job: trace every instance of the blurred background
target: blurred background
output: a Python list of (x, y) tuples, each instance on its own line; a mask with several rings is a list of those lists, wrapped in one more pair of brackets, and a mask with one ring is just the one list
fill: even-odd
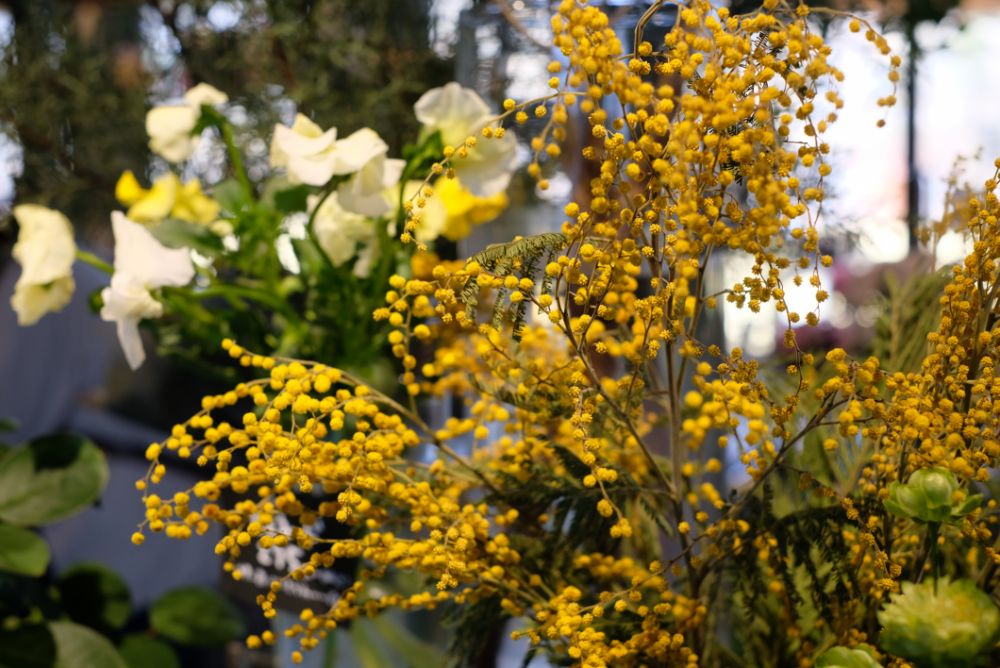
[[(61, 210), (74, 223), (79, 245), (107, 259), (112, 251), (108, 213), (116, 208), (113, 186), (127, 168), (147, 182), (167, 167), (146, 149), (145, 114), (151, 106), (178, 98), (195, 83), (207, 82), (230, 95), (230, 110), (253, 175), (266, 169), (269, 133), (276, 122), (289, 123), (299, 110), (324, 127), (337, 126), (342, 135), (370, 125), (387, 141), (394, 156), (419, 130), (411, 106), (424, 91), (452, 80), (475, 89), (495, 107), (506, 97), (524, 100), (546, 92), (546, 64), (557, 55), (549, 47), (549, 0), (81, 0), (0, 2), (0, 361), (0, 415), (17, 423), (1, 440), (16, 443), (61, 430), (85, 434), (103, 448), (111, 464), (111, 480), (98, 506), (44, 529), (54, 554), (49, 579), (81, 563), (100, 563), (120, 575), (130, 591), (130, 627), (142, 628), (144, 611), (167, 592), (189, 585), (219, 588), (222, 572), (205, 539), (182, 542), (151, 539), (154, 547), (136, 551), (127, 539), (143, 512), (131, 484), (147, 470), (142, 454), (147, 444), (160, 438), (212, 381), (178, 360), (154, 358), (135, 374), (126, 370), (112, 326), (93, 316), (86, 298), (103, 284), (98, 271), (76, 265), (77, 294), (69, 308), (22, 330), (7, 305), (18, 270), (9, 255), (17, 231), (9, 213), (15, 203), (34, 202)], [(834, 49), (832, 62), (847, 75), (839, 90), (847, 105), (828, 135), (833, 170), (820, 219), (826, 252), (836, 259), (822, 278), (832, 296), (821, 308), (822, 327), (802, 333), (807, 346), (840, 345), (861, 353), (873, 349), (888, 312), (886, 296), (910, 276), (924, 274), (964, 256), (963, 240), (950, 231), (923, 249), (916, 244), (917, 224), (942, 217), (946, 199), (991, 176), (1000, 150), (1000, 5), (993, 0), (894, 0), (837, 5), (864, 14), (885, 27), (891, 46), (906, 62), (897, 105), (886, 111), (874, 102), (886, 93), (886, 62), (839, 20), (819, 26)], [(516, 235), (557, 229), (563, 204), (582, 195), (573, 186), (589, 179), (576, 151), (567, 151), (546, 192), (521, 173), (511, 185), (511, 206), (499, 220), (481, 228), (452, 251), (460, 256)], [(307, 658), (307, 665), (429, 665), (448, 636), (433, 619), (410, 624), (408, 635), (393, 637), (392, 624), (366, 627)], [(702, 335), (778, 366), (782, 322), (723, 307)], [(290, 649), (279, 644), (274, 654), (246, 651), (238, 641), (205, 649), (174, 648), (183, 666), (284, 666)], [(225, 158), (221, 145), (206, 141), (185, 168), (185, 176), (217, 181)], [(520, 666), (525, 647), (503, 642), (498, 631), (477, 660), (480, 666)], [(603, 1), (624, 40), (650, 3), (641, 0)], [(226, 591), (247, 629), (259, 632), (266, 627), (252, 604), (252, 592)], [(711, 279), (716, 287), (733, 283), (748, 270), (731, 257)], [(645, 30), (652, 42), (672, 26), (674, 12), (666, 7)], [(812, 289), (802, 287), (801, 311), (812, 310)], [(195, 480), (190, 472), (172, 479), (179, 490)], [(736, 12), (752, 11), (753, 1), (737, 0)], [(728, 484), (739, 484), (739, 466), (733, 466)], [(522, 167), (531, 158), (522, 144)], [(962, 176), (952, 176), (961, 157)]]

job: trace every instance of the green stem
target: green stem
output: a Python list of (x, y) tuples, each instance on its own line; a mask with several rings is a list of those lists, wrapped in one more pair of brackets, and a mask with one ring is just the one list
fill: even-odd
[(110, 275), (114, 273), (113, 267), (96, 255), (88, 251), (77, 249), (75, 258)]
[(247, 202), (252, 203), (255, 198), (254, 189), (247, 172), (240, 152), (236, 146), (231, 125), (227, 122), (222, 122), (219, 127), (222, 139), (225, 145), (234, 171), (244, 193)]
[(928, 557), (930, 557), (935, 571), (933, 575), (935, 579), (937, 578), (936, 567), (937, 538), (940, 524), (933, 522), (927, 524), (927, 531), (922, 552), (915, 566), (914, 579), (917, 582), (921, 582), (923, 575), (923, 571), (927, 561)]
[(328, 268), (335, 269), (333, 264), (326, 252), (320, 244), (318, 237), (315, 232), (314, 223), (316, 217), (320, 209), (325, 202), (336, 190), (336, 186), (329, 186), (321, 195), (309, 216), (306, 226), (307, 235), (323, 259)]

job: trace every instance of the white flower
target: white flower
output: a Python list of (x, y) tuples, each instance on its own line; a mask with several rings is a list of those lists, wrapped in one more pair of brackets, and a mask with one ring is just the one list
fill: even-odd
[(77, 251), (70, 222), (59, 212), (39, 205), (25, 204), (14, 207), (13, 213), (19, 224), (19, 237), (12, 250), (13, 258), (20, 263), (22, 270), (10, 302), (21, 326), (32, 325), (48, 312), (57, 312), (69, 303), (75, 288), (72, 267)]
[(380, 216), (392, 208), (380, 193), (397, 182), (404, 166), (404, 161), (386, 159), (388, 147), (375, 131), (365, 127), (340, 140), (338, 139), (335, 127), (325, 131), (302, 114), (298, 114), (292, 126), (277, 125), (271, 147), (270, 161), (271, 167), (286, 167), (291, 180), (315, 186), (323, 186), (335, 176), (355, 175), (339, 187), (342, 206), (352, 211), (370, 216)]
[[(321, 204), (313, 219), (313, 229), (320, 246), (333, 265), (338, 267), (357, 257), (352, 271), (357, 277), (368, 277), (378, 251), (378, 244), (376, 222), (363, 215), (346, 210), (340, 203), (338, 193), (331, 193)], [(309, 197), (307, 201), (310, 212), (316, 207), (319, 197), (314, 195)]]
[(101, 312), (102, 320), (116, 322), (118, 338), (131, 368), (136, 370), (145, 359), (138, 323), (145, 318), (156, 318), (162, 315), (162, 305), (154, 299), (150, 291), (163, 286), (180, 286), (189, 282), (196, 272), (188, 249), (171, 249), (164, 246), (143, 226), (130, 220), (120, 212), (112, 212), (112, 224), (115, 240), (114, 274), (110, 286), (102, 291), (103, 306)]
[(338, 191), (340, 205), (350, 211), (372, 217), (379, 217), (392, 210), (392, 203), (385, 197), (385, 190), (393, 187), (399, 182), (406, 161), (386, 158), (388, 147), (375, 131), (365, 127), (336, 144), (336, 148), (341, 164), (353, 166), (354, 176), (339, 186)]
[(291, 178), (298, 182), (319, 186), (328, 182), (335, 172), (336, 162), (333, 149), (336, 142), (337, 132), (336, 127), (323, 131), (319, 126), (302, 114), (297, 114), (292, 127), (277, 124), (271, 146), (270, 161), (271, 167), (286, 167)]
[(516, 165), (516, 141), (512, 134), (506, 132), (502, 138), (482, 138), (482, 129), (487, 126), (496, 127), (488, 105), (475, 91), (462, 87), (459, 83), (452, 82), (442, 87), (429, 90), (415, 104), (414, 109), (417, 119), (423, 124), (425, 132), (440, 132), (442, 141), (446, 146), (461, 147), (468, 137), (476, 137), (476, 145), (469, 150), (467, 158), (453, 158), (452, 165), (464, 187), (477, 196), (488, 197), (506, 189)]
[(157, 106), (148, 112), (146, 118), (146, 131), (150, 138), (149, 147), (156, 154), (171, 162), (180, 162), (188, 158), (197, 146), (199, 138), (191, 134), (198, 122), (203, 105), (214, 106), (226, 103), (229, 99), (224, 93), (205, 83), (201, 83), (187, 91), (182, 104)]
[(457, 147), (461, 145), (470, 134), (479, 135), (469, 131), (482, 129), (472, 127), (490, 115), (490, 109), (486, 102), (473, 90), (466, 88), (455, 82), (451, 82), (442, 87), (432, 89), (424, 93), (416, 103), (414, 109), (417, 120), (432, 132), (440, 131), (443, 144)]

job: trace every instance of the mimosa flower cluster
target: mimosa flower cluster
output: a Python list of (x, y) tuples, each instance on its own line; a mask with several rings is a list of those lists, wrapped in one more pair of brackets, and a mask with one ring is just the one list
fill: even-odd
[[(676, 24), (658, 44), (643, 39), (643, 27), (666, 3), (656, 1), (639, 23), (634, 44), (623, 44), (603, 11), (575, 0), (561, 0), (552, 19), (553, 44), (565, 58), (549, 64), (551, 95), (528, 102), (506, 101), (499, 115), (457, 84), (429, 92), (416, 106), (416, 115), (441, 144), (420, 174), (392, 160), (378, 137), (363, 129), (342, 139), (301, 116), (275, 133), (271, 159), (292, 181), (315, 188), (310, 228), (333, 264), (359, 263), (367, 248), (390, 233), (387, 224), (366, 232), (357, 217), (397, 215), (399, 240), (419, 247), (406, 273), (374, 257), (361, 273), (384, 277), (384, 300), (371, 313), (399, 367), (400, 392), (382, 392), (340, 367), (223, 342), (227, 355), (258, 374), (225, 394), (204, 397), (201, 410), (148, 450), (149, 472), (138, 484), (147, 512), (134, 543), (153, 530), (183, 540), (218, 523), (224, 532), (215, 549), (235, 579), (242, 551), (296, 545), (311, 556), (257, 599), (269, 618), (285, 581), (303, 579), (348, 559), (361, 561), (355, 583), (328, 609), (307, 609), (285, 634), (309, 651), (345, 622), (386, 608), (457, 610), (457, 647), (486, 642), (472, 634), (516, 618), (515, 634), (556, 663), (583, 666), (861, 665), (938, 666), (985, 662), (999, 636), (996, 500), (980, 496), (1000, 453), (996, 375), (1000, 200), (995, 177), (946, 224), (966, 234), (973, 248), (931, 308), (940, 310), (919, 368), (890, 368), (888, 360), (803, 349), (795, 332), (818, 324), (818, 306), (829, 298), (818, 269), (833, 263), (819, 248), (819, 219), (831, 147), (823, 138), (842, 106), (838, 72), (813, 15), (820, 10), (773, 0), (740, 17), (700, 0), (678, 6)], [(536, 126), (528, 172), (546, 190), (548, 169), (583, 125), (587, 197), (566, 204), (561, 230), (493, 246), (457, 263), (437, 263), (419, 246), (480, 221), (510, 178), (513, 126)], [(768, 378), (756, 360), (711, 338), (703, 320), (724, 301), (784, 321), (785, 378)], [(155, 493), (166, 472), (166, 451), (193, 461), (207, 473), (193, 488), (164, 499)], [(877, 32), (859, 19), (847, 18), (885, 65), (888, 93), (877, 104), (893, 105), (900, 61)], [(712, 265), (734, 256), (751, 259), (743, 279), (711, 294), (706, 279)], [(438, 425), (421, 418), (421, 402), (427, 397), (454, 399), (463, 408)], [(787, 301), (791, 286), (810, 286), (817, 308), (796, 312)], [(324, 538), (306, 530), (320, 517), (346, 526), (348, 537)], [(457, 181), (479, 202), (440, 206)], [(419, 591), (403, 594), (391, 587), (399, 574), (417, 575)], [(468, 217), (447, 232), (432, 223), (442, 210)], [(734, 461), (749, 482), (733, 490), (722, 473)], [(278, 513), (294, 519), (291, 532), (274, 529)], [(247, 639), (250, 648), (275, 642), (270, 632)], [(162, 278), (152, 277), (137, 289), (152, 290)], [(984, 621), (980, 630), (962, 623), (975, 616)], [(221, 421), (239, 405), (237, 424)]]

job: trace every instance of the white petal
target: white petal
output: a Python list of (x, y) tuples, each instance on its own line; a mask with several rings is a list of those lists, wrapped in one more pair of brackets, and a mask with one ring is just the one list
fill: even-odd
[(184, 98), (190, 105), (199, 108), (204, 105), (213, 106), (224, 104), (228, 101), (228, 96), (214, 87), (206, 83), (200, 83), (190, 89), (185, 93)]
[[(349, 261), (355, 256), (359, 243), (366, 243), (375, 239), (375, 231), (371, 221), (364, 216), (349, 211), (342, 207), (338, 193), (333, 193), (326, 198), (313, 220), (313, 228), (321, 248), (335, 266), (339, 266)], [(314, 208), (319, 197), (310, 196), (308, 203), (310, 209)]]
[(336, 141), (337, 132), (334, 127), (324, 132), (322, 129), (302, 114), (298, 114), (292, 128), (280, 124), (275, 127), (274, 142), (279, 149), (290, 157), (301, 157), (314, 156), (325, 152), (331, 149)]
[(355, 186), (356, 177), (340, 185), (337, 192), (341, 206), (346, 210), (367, 217), (380, 217), (392, 210), (392, 205), (380, 189), (373, 194), (364, 194), (361, 189)]
[(14, 207), (13, 213), (19, 224), (19, 232), (18, 239), (12, 250), (12, 256), (23, 266), (19, 282), (45, 284), (71, 275), (71, 269), (75, 259), (76, 249), (72, 226), (66, 217), (59, 212), (39, 205), (25, 204)]
[(155, 300), (152, 295), (138, 277), (122, 272), (117, 272), (112, 278), (110, 286), (102, 291), (103, 304), (100, 315), (104, 321), (117, 321), (128, 318), (139, 320), (146, 318), (159, 318), (163, 312), (162, 304)]
[(486, 197), (496, 194), (506, 189), (517, 164), (516, 141), (512, 135), (506, 134), (503, 138), (480, 139), (470, 151), (468, 157), (455, 163), (455, 172), (464, 187), (477, 196)]
[(431, 132), (440, 130), (444, 144), (456, 146), (477, 129), (472, 128), (473, 123), (490, 114), (490, 109), (486, 102), (473, 90), (465, 88), (454, 81), (442, 87), (429, 90), (418, 100), (414, 107), (416, 118)]
[(112, 213), (112, 226), (115, 238), (115, 255), (114, 264), (116, 275), (120, 272), (134, 278), (145, 288), (154, 288), (168, 285), (179, 286), (187, 283), (193, 278), (195, 271), (188, 249), (172, 249), (163, 245), (143, 226), (130, 220), (122, 213), (117, 211)]
[(151, 151), (172, 162), (180, 162), (188, 158), (195, 146), (195, 139), (191, 135), (200, 115), (200, 110), (187, 105), (169, 105), (153, 108), (146, 115), (146, 131), (150, 138), (149, 144)]
[(371, 161), (385, 154), (388, 150), (388, 146), (375, 131), (369, 128), (363, 128), (336, 142), (335, 149), (337, 160), (335, 174), (350, 174), (360, 170)]
[(382, 188), (392, 188), (398, 184), (406, 164), (405, 160), (397, 159), (387, 159), (384, 163)]
[(287, 166), (289, 176), (291, 181), (317, 186), (322, 186), (329, 182), (335, 173), (335, 158), (331, 152), (309, 156), (289, 156)]
[(370, 243), (363, 246), (358, 254), (358, 257), (353, 267), (352, 273), (359, 278), (367, 278), (370, 274), (373, 266), (377, 257), (378, 243)]
[(16, 312), (19, 326), (31, 326), (47, 313), (60, 311), (70, 302), (75, 288), (75, 283), (72, 275), (54, 281), (48, 284), (37, 284), (18, 281), (10, 301), (12, 308)]
[(145, 359), (145, 353), (139, 329), (139, 321), (135, 319), (123, 319), (116, 322), (116, 330), (119, 341), (128, 363), (132, 370), (136, 370), (141, 366)]

